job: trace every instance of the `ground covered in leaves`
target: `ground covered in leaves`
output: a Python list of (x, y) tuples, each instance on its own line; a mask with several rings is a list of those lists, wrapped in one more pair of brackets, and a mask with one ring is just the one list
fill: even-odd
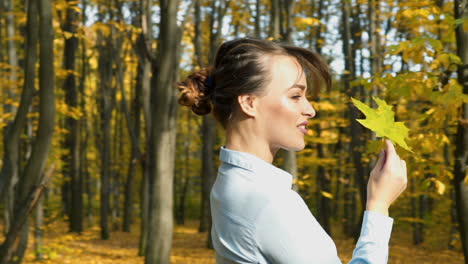
[[(24, 263), (29, 264), (47, 263), (45, 264), (57, 264), (77, 263), (84, 264), (119, 264), (144, 263), (143, 257), (138, 257), (138, 237), (137, 226), (134, 227), (135, 232), (131, 233), (117, 232), (111, 232), (111, 240), (103, 241), (99, 239), (100, 232), (98, 228), (91, 228), (79, 235), (67, 233), (67, 227), (64, 222), (51, 224), (45, 231), (44, 246), (43, 251), (45, 260), (36, 262), (33, 247), (33, 240), (31, 236), (30, 245)], [(174, 235), (171, 264), (214, 264), (214, 251), (205, 248), (207, 233), (197, 233), (197, 222), (190, 222), (185, 226), (176, 226)], [(407, 243), (400, 243), (399, 234), (394, 234), (391, 243), (389, 264), (430, 263), (448, 263), (452, 264), (463, 263), (463, 257), (461, 253), (447, 250), (435, 250), (426, 246), (412, 246), (409, 239)], [(343, 263), (347, 263), (351, 257), (354, 244), (353, 239), (335, 239), (338, 250)]]

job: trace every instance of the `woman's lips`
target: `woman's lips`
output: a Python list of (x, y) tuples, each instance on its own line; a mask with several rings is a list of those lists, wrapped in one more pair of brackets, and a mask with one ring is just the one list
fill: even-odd
[(305, 126), (306, 125), (302, 125), (298, 126), (299, 129), (302, 133), (307, 134), (307, 130)]

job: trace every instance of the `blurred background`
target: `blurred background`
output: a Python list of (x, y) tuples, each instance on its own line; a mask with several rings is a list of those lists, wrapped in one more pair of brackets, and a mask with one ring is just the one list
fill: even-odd
[(208, 232), (211, 227), (208, 193), (216, 177), (219, 147), (224, 144), (224, 132), (211, 115), (199, 116), (177, 103), (176, 82), (184, 79), (190, 72), (209, 66), (221, 42), (241, 37), (253, 37), (289, 43), (316, 51), (329, 63), (333, 76), (333, 87), (310, 99), (319, 114), (311, 121), (304, 151), (279, 153), (273, 163), (294, 175), (294, 187), (306, 201), (311, 211), (335, 242), (342, 262), (349, 261), (359, 232), (365, 205), (367, 179), (384, 141), (355, 120), (364, 117), (350, 102), (351, 96), (376, 109), (372, 96), (384, 99), (393, 110), (395, 121), (403, 122), (410, 129), (407, 142), (413, 153), (398, 147), (398, 152), (408, 165), (409, 186), (389, 211), (394, 220), (389, 263), (468, 263), (468, 189), (466, 183), (468, 148), (468, 13), (466, 0), (238, 0), (129, 0), (2, 0), (0, 4), (0, 228), (0, 264), (21, 263), (215, 263)]

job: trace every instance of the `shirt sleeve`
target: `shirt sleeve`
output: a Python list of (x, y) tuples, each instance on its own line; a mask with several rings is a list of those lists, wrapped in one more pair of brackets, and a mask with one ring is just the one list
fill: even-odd
[(288, 192), (280, 193), (273, 199), (260, 211), (255, 224), (255, 238), (262, 256), (267, 259), (268, 263), (275, 264), (310, 264), (314, 263), (327, 264), (342, 264), (337, 254), (336, 247), (334, 243), (330, 237), (320, 225), (312, 214), (303, 200), (296, 192), (289, 190)]
[[(286, 195), (279, 195), (268, 203), (259, 213), (255, 226), (255, 237), (261, 253), (268, 263), (277, 264), (293, 263), (298, 264), (341, 264), (334, 242), (317, 221), (310, 211), (302, 198), (295, 192), (291, 190)], [(393, 219), (384, 215), (370, 211), (365, 211), (360, 237), (353, 252), (353, 257), (348, 264), (383, 264), (388, 262), (388, 245), (393, 223)]]
[(388, 255), (389, 247), (388, 247), (393, 224), (393, 219), (389, 217), (379, 213), (371, 211), (364, 211), (363, 222), (359, 239), (353, 252), (353, 256), (349, 264), (384, 264), (388, 262)]

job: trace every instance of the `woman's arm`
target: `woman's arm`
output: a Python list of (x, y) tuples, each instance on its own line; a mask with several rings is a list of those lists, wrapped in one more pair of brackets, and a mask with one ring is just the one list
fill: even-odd
[(388, 263), (389, 242), (391, 234), (393, 222), (393, 219), (382, 214), (372, 211), (365, 211), (364, 213), (360, 236), (353, 252), (353, 257), (349, 263), (353, 264), (369, 263), (376, 264)]
[[(278, 193), (259, 214), (255, 226), (255, 236), (262, 255), (271, 263), (284, 264), (288, 263), (303, 264), (319, 263), (324, 264), (334, 264), (341, 263), (337, 255), (335, 244), (313, 216), (303, 200), (297, 193), (291, 190), (287, 190)], [(388, 216), (388, 207), (406, 187), (406, 165), (399, 158), (391, 142), (387, 141), (387, 151), (382, 152), (376, 165), (371, 174), (368, 185), (368, 198), (359, 240), (353, 253), (353, 257), (350, 264), (366, 263), (379, 264), (388, 263), (388, 246), (393, 223), (393, 219)]]

